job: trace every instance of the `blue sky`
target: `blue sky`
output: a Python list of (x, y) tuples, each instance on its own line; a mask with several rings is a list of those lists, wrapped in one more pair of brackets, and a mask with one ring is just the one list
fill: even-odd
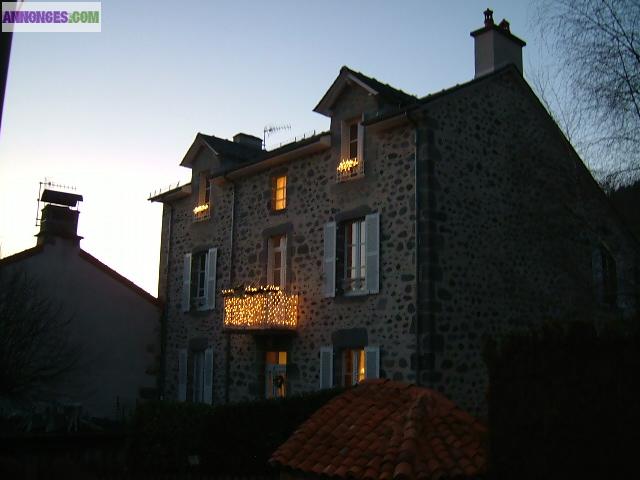
[(484, 8), (493, 8), (496, 22), (508, 18), (512, 32), (529, 43), (524, 52), (525, 71), (540, 64), (528, 1), (501, 1), (334, 0), (328, 1), (200, 1), (183, 2), (103, 0), (102, 5), (102, 33), (24, 33), (14, 35), (0, 142), (0, 241), (4, 257), (34, 245), (36, 202), (39, 181), (45, 178), (75, 186), (83, 196), (79, 228), (83, 248), (148, 291), (156, 295), (162, 206), (147, 201), (150, 191), (189, 179), (190, 172), (178, 165), (198, 131), (228, 138), (240, 131), (260, 136), (267, 124), (290, 124), (292, 130), (267, 139), (267, 147), (308, 131), (328, 129), (328, 119), (311, 111), (344, 64), (408, 92), (420, 96), (473, 79), (473, 40), (468, 33), (482, 26)]

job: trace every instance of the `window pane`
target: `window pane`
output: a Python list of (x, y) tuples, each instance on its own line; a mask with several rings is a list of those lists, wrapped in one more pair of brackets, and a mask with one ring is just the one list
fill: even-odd
[(357, 156), (357, 143), (350, 143), (349, 148), (349, 158), (356, 158)]
[(355, 140), (357, 140), (358, 132), (358, 124), (356, 123), (354, 123), (350, 125), (350, 141)]
[(280, 176), (282, 177), (278, 177), (276, 181), (276, 188), (279, 189), (284, 189), (286, 185), (286, 176)]
[(286, 365), (287, 361), (287, 352), (278, 352), (278, 363), (282, 365)]
[(358, 354), (359, 358), (358, 363), (358, 382), (363, 381), (365, 378), (365, 354), (364, 349), (360, 349)]

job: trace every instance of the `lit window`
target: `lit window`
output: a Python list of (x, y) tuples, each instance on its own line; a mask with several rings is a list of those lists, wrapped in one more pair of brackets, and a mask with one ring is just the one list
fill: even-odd
[(286, 282), (286, 235), (276, 235), (268, 239), (268, 253), (267, 276), (267, 284), (278, 286), (281, 288), (285, 288)]
[(287, 177), (288, 176), (284, 175), (273, 177), (272, 184), (272, 207), (274, 211), (284, 210), (286, 207), (286, 197)]
[(366, 224), (363, 218), (345, 223), (345, 270), (343, 287), (346, 292), (357, 292), (364, 291), (366, 286), (365, 280), (366, 276)]
[(359, 118), (343, 122), (341, 133), (341, 153), (336, 170), (336, 181), (341, 182), (358, 178), (364, 175), (364, 127)]
[(365, 350), (361, 348), (359, 349), (347, 349), (343, 351), (342, 364), (342, 386), (352, 386), (364, 380), (365, 378)]
[(287, 353), (286, 351), (267, 351), (265, 357), (265, 394), (266, 398), (275, 398), (284, 397), (286, 394), (286, 375)]
[(199, 177), (198, 196), (198, 201), (193, 210), (193, 217), (194, 221), (201, 221), (210, 218), (211, 204), (211, 183), (206, 172), (202, 172)]

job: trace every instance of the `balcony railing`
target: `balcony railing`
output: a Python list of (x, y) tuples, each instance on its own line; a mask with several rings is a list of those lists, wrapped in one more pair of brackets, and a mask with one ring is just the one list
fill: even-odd
[(342, 182), (352, 180), (360, 177), (364, 175), (364, 163), (362, 159), (356, 157), (354, 158), (346, 159), (342, 159), (339, 163), (336, 169), (336, 182)]
[(193, 210), (193, 222), (197, 222), (209, 219), (210, 217), (210, 208), (209, 204), (202, 204), (196, 206)]
[(227, 330), (257, 331), (264, 330), (284, 330), (293, 331), (297, 328), (298, 304), (298, 295), (287, 293), (276, 286), (269, 286), (259, 287), (244, 287), (227, 290), (223, 290), (224, 306), (224, 316), (223, 327)]

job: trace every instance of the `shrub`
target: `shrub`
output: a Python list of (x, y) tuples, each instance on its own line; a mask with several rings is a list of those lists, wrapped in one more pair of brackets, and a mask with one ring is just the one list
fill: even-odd
[[(129, 456), (130, 467), (135, 471), (154, 472), (179, 472), (191, 470), (221, 474), (248, 475), (267, 475), (272, 473), (267, 462), (273, 452), (314, 412), (342, 390), (334, 389), (280, 399), (215, 406), (157, 401), (144, 404), (138, 407), (133, 419), (133, 429), (135, 433)], [(195, 460), (197, 455), (198, 465), (189, 464)]]
[(593, 477), (610, 478), (623, 469), (632, 466), (637, 446), (640, 442), (640, 412), (638, 408), (640, 393), (640, 335), (610, 330), (598, 333), (591, 325), (574, 323), (567, 326), (547, 325), (539, 332), (509, 336), (499, 345), (489, 345), (485, 353), (490, 377), (489, 397), (490, 465), (493, 478), (566, 478)]

